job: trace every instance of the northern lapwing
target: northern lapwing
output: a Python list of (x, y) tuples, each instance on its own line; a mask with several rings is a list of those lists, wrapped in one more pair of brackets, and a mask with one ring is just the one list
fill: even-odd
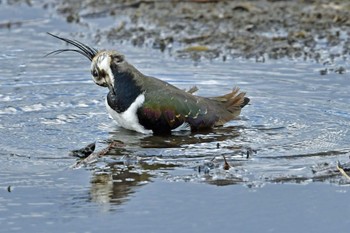
[(189, 126), (192, 131), (196, 131), (221, 126), (227, 122), (232, 120), (240, 114), (242, 108), (249, 103), (249, 98), (245, 97), (245, 92), (240, 92), (238, 88), (234, 88), (230, 93), (224, 95), (213, 97), (205, 97), (197, 96), (176, 87), (166, 82), (156, 78), (144, 75), (132, 65), (128, 63), (122, 54), (113, 50), (97, 50), (86, 45), (76, 40), (72, 40), (48, 33), (48, 34), (69, 44), (76, 48), (59, 49), (48, 54), (58, 54), (64, 52), (71, 51), (79, 53), (88, 58), (91, 62), (91, 72), (93, 80), (97, 85), (104, 87), (108, 87), (109, 91), (106, 100), (107, 109), (111, 117), (122, 127), (142, 133), (169, 134), (175, 129), (185, 124)]

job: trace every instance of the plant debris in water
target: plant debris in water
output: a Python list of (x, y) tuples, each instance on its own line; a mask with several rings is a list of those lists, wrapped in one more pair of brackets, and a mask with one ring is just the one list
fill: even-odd
[(96, 142), (92, 143), (83, 148), (76, 150), (72, 150), (69, 154), (69, 156), (77, 157), (82, 159), (85, 158), (86, 158), (94, 152), (96, 144)]
[[(148, 176), (160, 176), (165, 175), (165, 178), (172, 181), (181, 181), (204, 182), (216, 185), (245, 184), (250, 187), (256, 187), (265, 184), (266, 182), (277, 183), (300, 183), (322, 181), (326, 180), (342, 184), (346, 184), (350, 183), (350, 177), (347, 173), (350, 172), (350, 162), (340, 163), (339, 160), (336, 164), (330, 163), (321, 163), (311, 167), (286, 171), (286, 174), (276, 173), (266, 170), (263, 165), (256, 165), (262, 167), (261, 171), (251, 167), (253, 162), (251, 155), (258, 153), (254, 149), (248, 148), (243, 151), (225, 155), (221, 155), (222, 160), (215, 155), (211, 160), (207, 160), (207, 157), (189, 158), (178, 158), (150, 155), (139, 156), (135, 151), (124, 148), (124, 144), (119, 141), (112, 141), (108, 146), (98, 152), (94, 152), (85, 158), (79, 157), (79, 160), (71, 167), (74, 168), (88, 167), (96, 172), (96, 174), (109, 174), (113, 177), (127, 177), (127, 174), (136, 173), (148, 174)], [(189, 174), (177, 175), (171, 175), (171, 171), (178, 166), (188, 170)], [(81, 149), (76, 151), (91, 151), (92, 143)], [(253, 174), (250, 169), (254, 170)], [(193, 171), (191, 167), (195, 168)]]
[(124, 146), (122, 142), (116, 141), (114, 141), (111, 143), (105, 148), (97, 152), (93, 153), (95, 149), (96, 144), (95, 142), (87, 145), (87, 146), (82, 148), (78, 150), (74, 150), (69, 153), (70, 156), (72, 156), (80, 158), (72, 167), (74, 168), (78, 168), (82, 166), (85, 166), (90, 165), (97, 162), (99, 158), (100, 158), (107, 155), (112, 152), (113, 149), (119, 148)]

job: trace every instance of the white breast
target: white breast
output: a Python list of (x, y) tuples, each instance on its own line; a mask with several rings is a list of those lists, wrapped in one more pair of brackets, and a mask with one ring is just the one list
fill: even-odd
[(139, 122), (137, 115), (137, 109), (142, 106), (145, 100), (145, 98), (144, 94), (140, 94), (135, 100), (129, 107), (126, 111), (122, 113), (118, 113), (109, 106), (107, 101), (106, 99), (106, 104), (107, 110), (110, 116), (122, 127), (131, 130), (146, 134), (152, 133), (152, 130), (148, 130), (143, 127)]

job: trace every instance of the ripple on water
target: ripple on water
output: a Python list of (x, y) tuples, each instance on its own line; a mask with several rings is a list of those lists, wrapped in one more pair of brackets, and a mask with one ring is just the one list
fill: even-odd
[[(204, 133), (176, 132), (173, 136), (163, 137), (148, 135), (141, 135), (121, 129), (109, 119), (104, 106), (106, 90), (96, 87), (91, 81), (88, 62), (68, 54), (47, 58), (39, 57), (35, 54), (45, 54), (58, 46), (41, 35), (34, 35), (35, 42), (26, 44), (21, 37), (16, 37), (16, 44), (25, 44), (29, 48), (16, 50), (5, 41), (5, 48), (0, 56), (1, 62), (0, 126), (1, 147), (6, 151), (5, 156), (1, 156), (0, 161), (18, 168), (2, 177), (13, 177), (0, 179), (16, 186), (49, 187), (54, 185), (51, 180), (60, 181), (57, 177), (45, 176), (40, 171), (50, 172), (62, 167), (67, 168), (75, 161), (71, 158), (65, 159), (70, 149), (75, 149), (97, 140), (97, 150), (101, 150), (114, 141), (120, 142), (124, 147), (112, 150), (109, 154), (86, 167), (94, 172), (88, 198), (96, 203), (121, 202), (137, 188), (149, 182), (156, 176), (169, 181), (205, 182), (216, 185), (239, 184), (258, 187), (268, 182), (309, 182), (316, 179), (312, 171), (312, 165), (328, 163), (332, 168), (336, 160), (347, 161), (349, 154), (349, 113), (347, 109), (349, 102), (348, 94), (349, 84), (345, 77), (334, 73), (320, 76), (318, 71), (323, 64), (314, 64), (303, 61), (280, 60), (276, 61), (268, 60), (264, 63), (257, 63), (247, 60), (232, 60), (224, 63), (216, 61), (206, 62), (198, 66), (189, 64), (188, 60), (176, 60), (166, 56), (149, 56), (153, 51), (140, 52), (140, 48), (125, 48), (127, 56), (134, 65), (148, 75), (156, 76), (182, 88), (188, 88), (196, 84), (199, 88), (198, 95), (209, 96), (220, 95), (230, 90), (237, 85), (251, 98), (251, 104), (244, 108), (240, 118), (225, 125), (225, 127)], [(42, 176), (35, 176), (34, 180), (26, 179), (25, 176), (32, 176), (35, 166)], [(5, 67), (15, 67), (12, 71)], [(229, 166), (227, 170), (225, 159)]]
[(16, 114), (18, 111), (18, 109), (14, 107), (4, 107), (4, 108), (0, 110), (0, 114), (4, 115), (7, 114), (5, 115), (12, 114)]

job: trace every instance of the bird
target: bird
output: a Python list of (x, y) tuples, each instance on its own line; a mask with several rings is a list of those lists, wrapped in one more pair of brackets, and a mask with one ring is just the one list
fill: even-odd
[(241, 92), (238, 88), (233, 88), (231, 92), (223, 95), (211, 97), (202, 97), (193, 94), (193, 91), (185, 91), (169, 83), (153, 77), (145, 75), (127, 61), (124, 55), (115, 50), (99, 50), (88, 46), (77, 40), (68, 39), (48, 32), (49, 36), (50, 35), (75, 47), (73, 48), (58, 49), (47, 54), (48, 55), (57, 54), (65, 52), (75, 52), (84, 56), (90, 60), (91, 64), (91, 73), (94, 83), (102, 87), (107, 87), (109, 91), (106, 98), (106, 107), (109, 114), (121, 127), (144, 134), (165, 135), (169, 135), (174, 130), (180, 127), (187, 126), (192, 132), (196, 132), (222, 126), (227, 122), (233, 120), (241, 113), (241, 109), (249, 103), (250, 99), (247, 97), (245, 92)]

